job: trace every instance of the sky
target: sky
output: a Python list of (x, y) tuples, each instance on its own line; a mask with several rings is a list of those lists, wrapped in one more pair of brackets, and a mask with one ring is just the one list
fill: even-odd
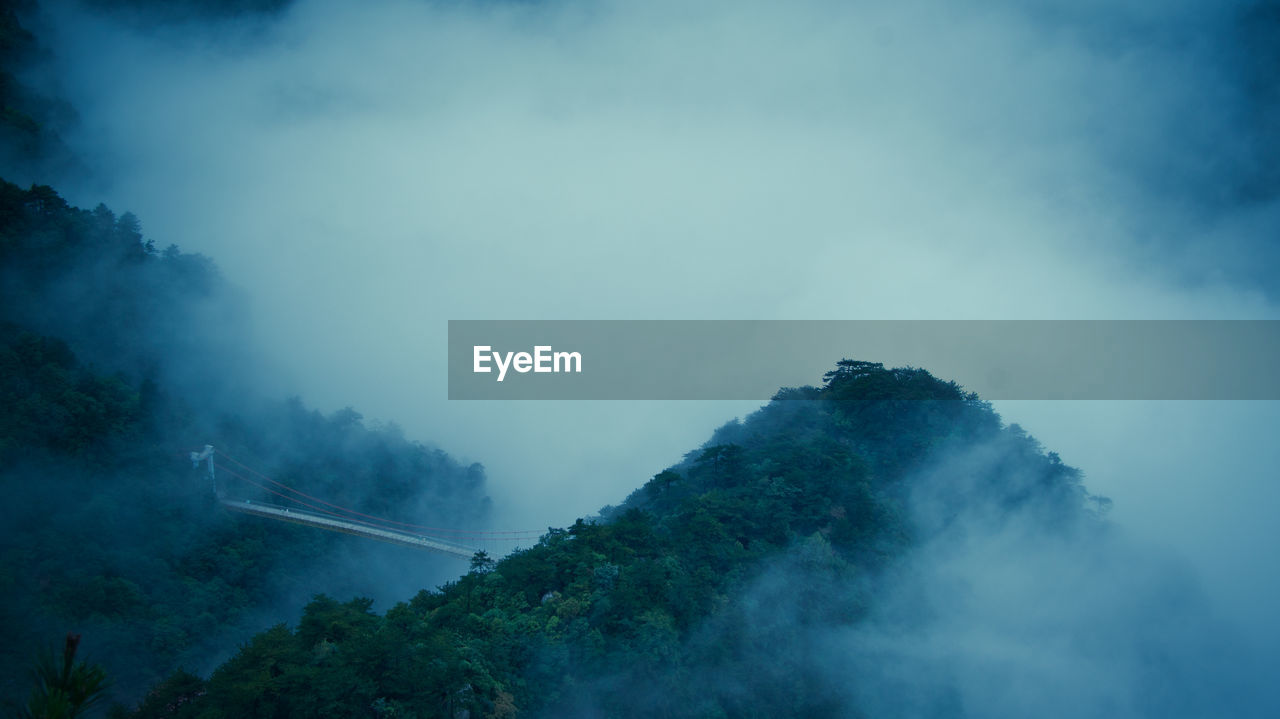
[[(1276, 319), (1280, 279), (1275, 242), (1280, 226), (1276, 153), (1275, 18), (1245, 2), (1037, 0), (858, 2), (416, 2), (381, 0), (358, 4), (302, 0), (275, 16), (154, 26), (65, 6), (44, 9), (54, 74), (81, 118), (65, 139), (93, 171), (62, 186), (74, 204), (134, 211), (155, 243), (208, 254), (251, 299), (256, 331), (279, 378), (274, 387), (329, 412), (347, 405), (487, 468), (499, 518), (510, 528), (560, 526), (615, 502), (706, 439), (715, 427), (758, 406), (750, 402), (448, 402), (443, 348), (449, 319)], [(1280, 626), (1267, 616), (1280, 598), (1277, 561), (1258, 551), (1276, 542), (1275, 402), (997, 402), (997, 409), (1084, 471), (1090, 490), (1114, 499), (1113, 518), (1146, 541), (1176, 549), (1205, 577), (1212, 597), (1261, 641), (1280, 639)], [(779, 377), (778, 385), (817, 383), (821, 377)]]

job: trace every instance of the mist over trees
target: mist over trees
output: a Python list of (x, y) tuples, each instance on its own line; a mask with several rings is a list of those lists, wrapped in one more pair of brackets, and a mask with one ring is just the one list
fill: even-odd
[[(293, 629), (282, 624), (257, 637), (205, 681), (180, 673), (156, 689), (134, 716), (170, 716), (163, 707), (181, 706), (176, 716), (317, 715), (440, 716), (715, 716), (861, 716), (856, 691), (870, 691), (856, 676), (836, 680), (830, 663), (846, 659), (829, 645), (830, 637), (855, 630), (875, 614), (883, 579), (918, 547), (982, 505), (1005, 517), (1034, 515), (1042, 532), (1062, 537), (1102, 532), (1103, 523), (1074, 471), (1015, 426), (1005, 426), (985, 402), (918, 369), (887, 369), (875, 363), (843, 361), (821, 387), (786, 388), (771, 404), (744, 420), (723, 426), (709, 441), (598, 517), (551, 531), (536, 545), (493, 563), (479, 558), (464, 576), (376, 615), (365, 600), (314, 599)], [(965, 490), (929, 494), (939, 522), (917, 522), (919, 479), (947, 455), (980, 447), (983, 453), (948, 484)], [(927, 716), (963, 716), (960, 708), (935, 707)]]
[(807, 716), (1029, 716), (1204, 717), (1224, 710), (1238, 716), (1264, 716), (1277, 702), (1266, 671), (1206, 603), (1194, 576), (1173, 557), (1134, 543), (1105, 519), (1108, 501), (1085, 491), (1081, 475), (1016, 425), (1006, 425), (986, 402), (922, 370), (845, 359), (818, 386), (782, 389), (770, 404), (740, 422), (731, 422), (623, 501), (496, 562), (478, 554), (467, 574), (377, 615), (366, 600), (316, 596), (293, 627), (283, 623), (259, 635), (206, 679), (180, 672), (156, 687), (133, 717), (370, 715), (374, 716), (741, 717)]
[[(228, 514), (219, 509), (203, 470), (193, 470), (185, 455), (208, 441), (303, 490), (369, 513), (422, 523), (483, 527), (489, 512), (482, 467), (460, 465), (445, 453), (406, 439), (394, 426), (369, 429), (350, 408), (324, 417), (296, 399), (273, 401), (263, 388), (244, 328), (246, 308), (209, 259), (145, 241), (136, 216), (69, 207), (50, 187), (20, 188), (0, 182), (0, 474), (5, 494), (0, 572), (6, 587), (0, 630), (8, 639), (0, 658), (6, 696), (21, 696), (26, 690), (24, 667), (49, 638), (72, 627), (84, 636), (84, 650), (109, 672), (113, 697), (129, 700), (178, 667), (202, 670), (256, 630), (287, 617), (316, 591), (375, 593), (385, 598), (405, 595), (447, 573), (448, 560), (432, 560), (410, 550)], [(234, 487), (232, 496), (255, 497), (259, 489)]]
[[(131, 703), (148, 687), (181, 666), (203, 672), (253, 632), (290, 616), (316, 591), (401, 597), (448, 574), (448, 560), (432, 560), (410, 550), (229, 515), (218, 507), (202, 470), (191, 470), (185, 454), (209, 441), (293, 484), (360, 510), (417, 522), (484, 527), (489, 509), (482, 466), (461, 466), (442, 451), (405, 439), (395, 426), (368, 428), (354, 409), (323, 416), (295, 397), (284, 402), (273, 394), (273, 376), (255, 352), (248, 305), (209, 258), (145, 238), (140, 218), (99, 205), (91, 210), (72, 207), (47, 182), (85, 171), (58, 134), (78, 120), (42, 72), (47, 50), (29, 28), (39, 26), (37, 3), (17, 1), (0, 5), (0, 355), (0, 477), (6, 498), (0, 513), (0, 569), (6, 600), (0, 608), (0, 632), (8, 639), (0, 656), (0, 694), (17, 704), (29, 694), (29, 664), (52, 640), (72, 628), (84, 637), (81, 654), (99, 662), (109, 675), (108, 696)], [(168, 5), (140, 3), (99, 3), (107, 11), (180, 21), (278, 8), (280, 3), (192, 3)], [(234, 488), (232, 496), (257, 497), (248, 486)]]
[[(1135, 542), (1106, 518), (1109, 501), (1086, 490), (1083, 474), (977, 397), (923, 369), (843, 359), (814, 386), (784, 388), (760, 411), (728, 425), (618, 501), (503, 558), (480, 551), (467, 563), (222, 511), (203, 468), (192, 469), (187, 453), (206, 443), (310, 494), (398, 521), (478, 529), (492, 521), (485, 471), (348, 408), (325, 414), (275, 394), (275, 371), (262, 360), (246, 295), (185, 237), (152, 238), (126, 206), (73, 207), (56, 189), (98, 180), (64, 141), (79, 120), (49, 72), (34, 0), (0, 0), (0, 534), (0, 702), (39, 717), (115, 702), (114, 717), (651, 717), (1182, 717), (1280, 715), (1274, 663), (1250, 652), (1178, 556)], [(962, 121), (977, 134), (876, 134), (879, 74), (848, 99), (839, 96), (855, 76), (814, 74), (822, 111), (839, 120), (842, 101), (872, 121), (812, 145), (782, 143), (778, 161), (756, 151), (786, 133), (805, 138), (812, 124), (752, 126), (755, 95), (726, 94), (730, 130), (748, 143), (717, 145), (726, 117), (698, 133), (703, 98), (740, 77), (733, 44), (794, 48), (796, 36), (759, 31), (823, 15), (713, 17), (729, 40), (671, 54), (677, 72), (697, 80), (680, 91), (694, 105), (584, 105), (604, 117), (640, 121), (598, 128), (590, 111), (559, 149), (596, 184), (600, 157), (636, 173), (622, 149), (656, 160), (654, 185), (713, 207), (766, 197), (811, 215), (856, 188), (907, 228), (900, 236), (838, 213), (784, 228), (748, 215), (678, 233), (657, 257), (680, 257), (690, 237), (716, 234), (714, 268), (750, 282), (753, 225), (771, 239), (844, 222), (885, 246), (942, 225), (914, 225), (871, 186), (907, 185), (959, 215), (996, 215), (980, 193), (947, 206), (931, 173), (955, 138), (985, 159), (987, 136), (1026, 135), (1012, 156), (1059, 146), (1128, 178), (1116, 186), (1049, 156), (1047, 175), (1104, 194), (1124, 194), (1154, 175), (1170, 194), (1131, 213), (1102, 204), (1103, 243), (1131, 233), (1155, 239), (1168, 229), (1135, 221), (1143, 209), (1247, 207), (1244, 226), (1227, 225), (1213, 261), (1196, 258), (1195, 232), (1148, 244), (1144, 253), (1176, 256), (1189, 277), (1234, 277), (1271, 298), (1276, 287), (1270, 240), (1276, 184), (1274, 61), (1280, 14), (1264, 2), (1241, 2), (1206, 18), (1243, 28), (1230, 53), (1197, 36), (1197, 14), (1185, 9), (1170, 25), (1126, 2), (1100, 20), (1068, 3), (1033, 3), (1033, 14), (1063, 15), (1050, 32), (994, 2), (995, 26), (960, 27), (955, 37), (1011, 44), (1016, 57), (1043, 42), (1047, 70), (970, 89), (937, 69), (956, 56), (925, 57), (929, 39), (869, 30), (869, 44), (903, 42), (904, 55), (798, 53), (799, 65), (770, 59), (760, 81), (791, 98), (796, 70), (912, 58), (902, 85), (936, 75), (959, 87)], [(532, 53), (505, 55), (534, 12), (500, 32), (463, 22), (468, 41), (435, 57), (448, 79), (513, 95), (557, 129), (566, 109), (546, 100), (539, 73), (556, 79), (551, 96), (573, 109), (578, 81), (634, 102), (670, 77), (614, 78), (654, 55), (590, 51), (592, 74), (574, 76), (573, 34), (540, 36)], [(122, 27), (248, 25), (289, 13), (290, 0), (85, 0)], [(1093, 76), (1146, 72), (1183, 50), (1221, 95), (1176, 92), (1124, 106), (1142, 122), (1127, 128), (1104, 104), (1136, 95), (1121, 81), (1100, 89), (1098, 105), (1062, 106), (1041, 80), (1073, 90)], [(850, 158), (833, 147), (863, 134), (890, 149), (890, 173), (868, 154), (871, 182), (816, 193), (793, 164), (812, 152), (843, 174)], [(793, 257), (821, 256), (832, 275), (799, 275), (772, 243), (759, 284), (808, 281), (844, 288), (875, 249), (796, 244)], [(1017, 220), (961, 229), (1013, 233), (982, 251), (934, 252), (948, 272), (967, 276), (1027, 243)], [(562, 157), (514, 153), (556, 135), (535, 122), (476, 163), (461, 137), (464, 163), (504, 171), (507, 154), (531, 168)], [(562, 232), (557, 214), (538, 216), (523, 187), (539, 176), (514, 173), (482, 202), (527, 201), (530, 247)], [(670, 180), (668, 162), (684, 153), (726, 174), (692, 174), (694, 183), (729, 186), (709, 203)], [(288, 98), (293, 74), (267, 75), (263, 96), (306, 119), (326, 105), (323, 92)], [(678, 48), (668, 31), (636, 35), (576, 18), (607, 46)], [(986, 176), (991, 164), (954, 155), (964, 185), (992, 181), (997, 198), (1035, 173)], [(679, 285), (702, 287), (704, 267), (691, 260), (660, 282), (636, 282), (683, 307)], [(1008, 98), (1064, 127), (968, 114)], [(812, 47), (845, 46), (861, 19), (843, 15)], [(1156, 59), (1130, 53), (1108, 23), (1124, 19)], [(433, 191), (488, 184), (484, 173), (456, 182), (447, 157)], [(448, 83), (435, 98), (470, 131), (475, 104), (450, 105)], [(258, 502), (271, 496), (226, 475), (217, 488)], [(649, 110), (662, 137), (687, 134), (684, 145), (644, 145)], [(378, 190), (395, 200), (417, 171), (388, 175)], [(894, 120), (958, 99), (941, 92), (938, 104), (891, 105)], [(604, 183), (597, 199), (631, 201), (629, 185)], [(365, 30), (377, 42), (400, 14), (388, 12)], [(642, 210), (680, 221), (681, 203), (659, 203)], [(516, 61), (530, 74), (467, 74)], [(402, 77), (371, 97), (399, 105)], [(1169, 85), (1178, 72), (1162, 66), (1147, 90)], [(387, 208), (346, 188), (353, 205)], [(423, 136), (418, 116), (391, 116)], [(600, 288), (636, 278), (602, 273)], [(1196, 105), (1225, 108), (1220, 115), (1194, 116)], [(734, 172), (761, 182), (734, 188)]]

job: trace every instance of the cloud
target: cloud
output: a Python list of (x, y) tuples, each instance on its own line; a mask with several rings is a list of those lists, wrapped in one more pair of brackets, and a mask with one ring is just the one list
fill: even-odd
[[(511, 526), (562, 524), (618, 499), (748, 405), (675, 403), (452, 404), (445, 402), (444, 325), (449, 318), (1040, 318), (1275, 317), (1274, 180), (1261, 157), (1273, 157), (1274, 88), (1263, 70), (1272, 26), (1262, 5), (1239, 2), (935, 2), (666, 2), (434, 3), (382, 0), (370, 3), (298, 2), (277, 16), (141, 27), (64, 6), (46, 10), (63, 93), (83, 116), (68, 141), (97, 167), (93, 178), (66, 181), (73, 201), (136, 211), (148, 236), (212, 255), (254, 300), (256, 330), (276, 364), (294, 371), (288, 387), (329, 411), (350, 404), (486, 467)], [(1125, 456), (1142, 457), (1161, 439), (1138, 429)], [(1131, 496), (1140, 508), (1161, 490), (1149, 482)], [(1104, 423), (1114, 409), (1097, 404), (1083, 423)], [(1207, 456), (1209, 449), (1182, 445), (1174, 456)]]
[[(559, 525), (617, 501), (751, 403), (448, 403), (445, 399), (445, 320), (493, 318), (1275, 318), (1277, 288), (1277, 15), (1266, 2), (1046, 0), (856, 2), (524, 2), (297, 2), (278, 15), (147, 26), (62, 4), (44, 10), (58, 88), (82, 118), (65, 139), (95, 171), (56, 182), (74, 204), (136, 211), (148, 237), (212, 256), (252, 299), (254, 328), (273, 364), (292, 370), (279, 395), (298, 392), (328, 412), (350, 404), (487, 469), (505, 529)], [(934, 539), (883, 584), (876, 614), (864, 628), (818, 636), (827, 680), (858, 706), (981, 716), (1253, 716), (1278, 704), (1261, 682), (1277, 665), (1275, 517), (1275, 403), (1022, 403), (998, 406), (1084, 473), (1090, 490), (1113, 497), (1115, 526), (1092, 538), (1046, 536), (1035, 524), (971, 518)], [(355, 563), (398, 566), (395, 555), (353, 549)], [(413, 589), (387, 585), (385, 600)]]
[(1148, 543), (1118, 525), (1091, 522), (1062, 531), (1047, 530), (1037, 512), (983, 513), (979, 497), (940, 528), (931, 509), (962, 476), (992, 458), (981, 448), (943, 458), (915, 484), (917, 527), (939, 527), (906, 561), (876, 583), (874, 608), (867, 622), (829, 642), (832, 680), (843, 674), (856, 704), (870, 715), (904, 712), (921, 716), (1098, 716), (1135, 717), (1270, 716), (1280, 702), (1268, 679), (1280, 661), (1273, 644), (1253, 634), (1263, 628), (1224, 614), (1189, 563), (1163, 547)]

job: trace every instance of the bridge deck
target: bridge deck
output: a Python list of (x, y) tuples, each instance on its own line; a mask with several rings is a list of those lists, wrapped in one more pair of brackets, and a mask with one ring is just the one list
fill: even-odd
[(309, 512), (264, 503), (227, 499), (219, 500), (223, 506), (233, 511), (356, 535), (405, 546), (433, 551), (468, 560), (476, 553), (476, 549), (433, 538), (369, 526)]

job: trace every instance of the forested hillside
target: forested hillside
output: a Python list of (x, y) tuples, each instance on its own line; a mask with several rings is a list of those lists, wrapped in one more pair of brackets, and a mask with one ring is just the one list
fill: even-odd
[[(832, 684), (808, 646), (817, 633), (859, 625), (875, 603), (877, 578), (954, 517), (986, 505), (1001, 514), (1032, 512), (1051, 531), (1075, 532), (1093, 516), (1078, 474), (972, 395), (921, 370), (843, 360), (820, 387), (788, 388), (747, 420), (726, 425), (681, 463), (660, 472), (627, 499), (498, 562), (478, 555), (468, 573), (439, 587), (411, 550), (387, 548), (376, 562), (352, 539), (220, 512), (202, 469), (192, 469), (185, 454), (208, 440), (311, 493), (363, 511), (413, 522), (480, 527), (488, 510), (482, 467), (463, 467), (443, 453), (406, 440), (394, 429), (368, 430), (352, 409), (325, 418), (296, 400), (280, 403), (258, 398), (246, 305), (209, 259), (147, 240), (133, 215), (69, 207), (50, 187), (21, 188), (0, 184), (0, 272), (4, 275), (0, 441), (6, 502), (4, 571), (11, 600), (4, 608), (6, 695), (22, 696), (22, 670), (35, 650), (72, 627), (112, 677), (114, 697), (132, 705), (153, 684), (136, 716), (476, 715), (751, 716), (838, 714), (848, 708), (847, 691)], [(380, 561), (421, 593), (378, 615), (369, 599), (349, 598), (389, 580)], [(962, 476), (933, 487), (921, 477), (946, 456), (983, 449)], [(273, 624), (205, 679), (200, 676), (255, 632)], [(939, 523), (920, 522), (921, 491), (938, 511)], [(287, 623), (306, 598), (318, 592), (294, 627)]]
[(22, 15), (30, 15), (36, 8), (35, 0), (0, 0), (0, 178), (27, 184), (40, 179), (58, 177), (84, 169), (63, 141), (58, 130), (75, 121), (75, 110), (39, 84), (27, 78), (40, 63), (44, 49), (37, 38), (24, 24)]
[[(0, 716), (119, 719), (829, 717), (1189, 719), (1280, 716), (1280, 628), (1272, 612), (1280, 582), (1264, 548), (1275, 543), (1275, 409), (1211, 407), (1266, 402), (1040, 403), (994, 405), (921, 367), (884, 367), (852, 341), (829, 372), (724, 425), (720, 404), (466, 403), (425, 395), (447, 353), (446, 318), (927, 317), (1254, 321), (1276, 317), (1280, 90), (1280, 5), (1273, 1), (877, 3), (338, 2), (323, 0), (0, 0), (0, 660)], [(269, 502), (387, 528), (505, 541), (444, 556), (243, 513)], [(505, 491), (491, 500), (485, 468), (399, 430), (396, 419), (484, 455)], [(1102, 340), (1063, 360), (1142, 373), (1148, 368)], [(1077, 470), (1012, 422), (1015, 414), (1124, 503), (1114, 519)], [(503, 513), (573, 522), (542, 534), (493, 525)], [(990, 341), (957, 323), (957, 349)], [(345, 401), (397, 415), (368, 421)], [(705, 357), (734, 373), (755, 360)], [(216, 464), (192, 466), (205, 444), (214, 445)], [(922, 343), (913, 362), (944, 362)]]
[(208, 259), (144, 241), (137, 218), (100, 207), (92, 211), (70, 207), (49, 187), (20, 188), (4, 182), (0, 189), (0, 490), (4, 492), (0, 570), (6, 596), (0, 628), (7, 641), (0, 657), (5, 696), (18, 699), (28, 688), (25, 670), (35, 652), (72, 628), (85, 636), (82, 652), (107, 668), (116, 699), (129, 700), (178, 667), (204, 668), (262, 627), (289, 616), (314, 592), (368, 592), (379, 583), (420, 586), (448, 573), (448, 559), (434, 560), (406, 549), (228, 514), (216, 504), (203, 470), (193, 470), (186, 454), (209, 441), (308, 492), (344, 501), (349, 507), (406, 521), (472, 527), (484, 526), (488, 509), (482, 467), (460, 465), (443, 452), (405, 439), (394, 427), (370, 430), (350, 408), (325, 418), (298, 400), (273, 400), (256, 389), (244, 304)]
[[(133, 215), (71, 207), (49, 187), (22, 188), (0, 184), (1, 366), (0, 458), (5, 496), (3, 575), (6, 694), (17, 699), (27, 689), (22, 670), (35, 652), (70, 628), (84, 635), (84, 650), (107, 669), (115, 698), (131, 704), (155, 683), (136, 716), (474, 716), (593, 714), (620, 716), (753, 716), (837, 714), (849, 707), (845, 690), (832, 685), (807, 645), (819, 632), (857, 626), (874, 606), (878, 576), (962, 512), (1034, 513), (1042, 527), (1068, 534), (1093, 521), (1079, 475), (972, 395), (923, 371), (843, 360), (820, 387), (789, 388), (744, 422), (728, 424), (682, 462), (657, 474), (623, 502), (497, 562), (478, 555), (468, 573), (438, 588), (422, 556), (398, 547), (371, 551), (357, 540), (220, 512), (202, 469), (192, 469), (185, 454), (209, 441), (310, 493), (401, 521), (474, 528), (483, 526), (488, 508), (482, 467), (463, 467), (443, 453), (404, 439), (394, 428), (369, 430), (352, 409), (324, 418), (301, 403), (264, 400), (247, 326), (249, 309), (211, 260), (147, 240)], [(393, 580), (423, 591), (379, 616), (368, 599), (349, 599)], [(921, 479), (943, 458), (978, 448), (982, 457), (940, 486)], [(257, 631), (272, 624), (206, 679), (199, 676)], [(922, 488), (935, 511), (938, 523), (919, 522)], [(286, 624), (306, 598), (317, 593), (295, 627)]]
[[(729, 424), (683, 462), (659, 473), (620, 506), (545, 536), (539, 544), (494, 563), (478, 556), (467, 575), (378, 615), (366, 600), (317, 597), (294, 626), (282, 624), (258, 636), (206, 681), (185, 672), (172, 677), (150, 695), (136, 717), (483, 716), (848, 716), (850, 688), (834, 681), (819, 648), (824, 634), (857, 626), (876, 602), (876, 583), (888, 567), (962, 515), (985, 506), (1009, 517), (1030, 512), (1052, 532), (1093, 531), (1095, 514), (1075, 472), (1015, 427), (1005, 427), (987, 404), (920, 369), (886, 369), (879, 364), (843, 361), (821, 387), (783, 390), (772, 403), (740, 423)], [(984, 455), (948, 481), (948, 491), (927, 493), (949, 518), (931, 526), (914, 520), (928, 469), (947, 456), (978, 448)]]

